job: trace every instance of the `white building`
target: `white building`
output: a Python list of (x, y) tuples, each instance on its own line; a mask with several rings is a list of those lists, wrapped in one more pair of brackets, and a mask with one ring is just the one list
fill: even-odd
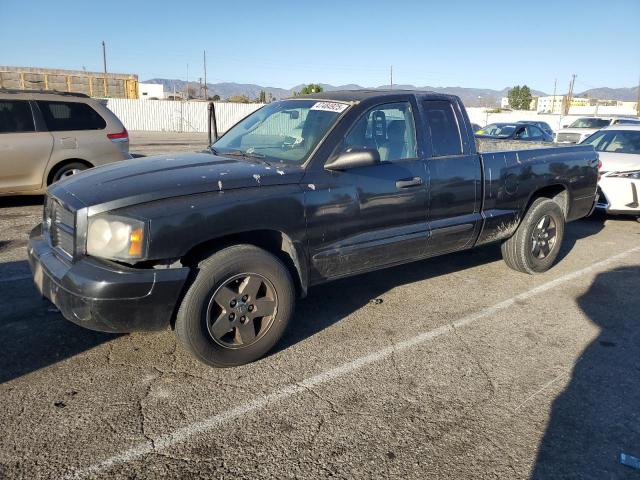
[(165, 98), (163, 86), (162, 84), (138, 83), (138, 99), (163, 99)]
[(562, 112), (563, 98), (565, 98), (561, 95), (554, 96), (544, 96), (538, 97), (537, 106), (537, 112), (544, 113), (554, 113), (559, 114)]

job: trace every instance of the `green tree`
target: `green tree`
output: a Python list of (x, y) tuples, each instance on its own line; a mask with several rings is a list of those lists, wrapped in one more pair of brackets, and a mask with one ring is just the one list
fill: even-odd
[(214, 95), (210, 97), (209, 96), (209, 100), (214, 101), (220, 101), (221, 98), (220, 95), (216, 94)]
[(518, 85), (509, 90), (508, 95), (509, 104), (512, 109), (519, 110), (529, 110), (533, 98), (529, 87), (525, 85), (521, 87)]
[(256, 100), (256, 103), (267, 103), (267, 95), (265, 91), (263, 90), (261, 90)]
[(521, 89), (520, 91), (520, 95), (521, 103), (520, 105), (522, 110), (529, 110), (531, 107), (531, 103), (533, 99), (533, 97), (530, 89), (528, 86), (524, 85)]
[(323, 92), (323, 87), (319, 84), (312, 84), (314, 83), (307, 85), (303, 86), (303, 87), (298, 94), (303, 95)]

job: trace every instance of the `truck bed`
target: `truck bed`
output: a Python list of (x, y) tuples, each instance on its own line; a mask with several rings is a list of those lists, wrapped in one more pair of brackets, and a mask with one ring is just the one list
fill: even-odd
[(497, 140), (480, 138), (480, 139), (476, 138), (477, 151), (482, 154), (483, 153), (502, 152), (506, 151), (523, 150), (543, 149), (550, 148), (564, 148), (576, 145), (574, 144), (564, 144), (544, 142), (521, 141), (513, 140)]

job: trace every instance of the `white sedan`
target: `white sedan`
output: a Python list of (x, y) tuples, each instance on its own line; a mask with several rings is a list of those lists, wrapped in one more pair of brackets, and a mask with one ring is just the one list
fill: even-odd
[(600, 171), (601, 178), (598, 184), (599, 188), (599, 196), (596, 208), (603, 209), (609, 213), (635, 215), (640, 222), (640, 125), (617, 125), (602, 129), (584, 140), (582, 144), (591, 144), (598, 153), (602, 164)]

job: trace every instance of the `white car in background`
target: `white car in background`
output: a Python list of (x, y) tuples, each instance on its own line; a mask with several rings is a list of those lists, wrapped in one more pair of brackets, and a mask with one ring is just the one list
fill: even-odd
[(600, 169), (601, 178), (598, 184), (598, 191), (599, 195), (596, 207), (610, 213), (635, 215), (640, 222), (640, 124), (638, 125), (618, 125), (605, 128), (597, 132), (581, 143), (593, 145), (599, 156), (602, 165)]
[(559, 130), (556, 135), (555, 141), (558, 143), (579, 143), (601, 129), (610, 126), (626, 124), (635, 125), (640, 125), (640, 119), (631, 117), (580, 117), (568, 126)]

